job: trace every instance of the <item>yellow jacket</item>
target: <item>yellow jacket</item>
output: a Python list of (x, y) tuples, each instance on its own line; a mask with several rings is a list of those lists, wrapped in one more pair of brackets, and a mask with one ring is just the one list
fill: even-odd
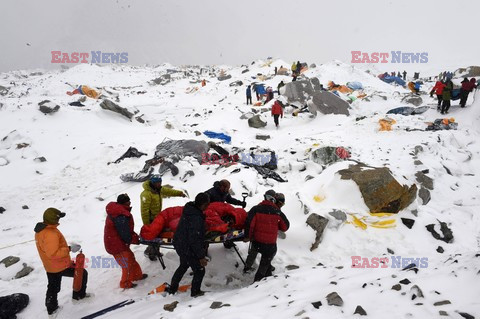
[(61, 232), (57, 228), (58, 225), (49, 225), (42, 223), (38, 223), (35, 228), (35, 238), (37, 249), (45, 269), (48, 273), (57, 273), (67, 268), (72, 264), (69, 252), (70, 250), (64, 237)]
[(177, 190), (167, 187), (162, 187), (160, 193), (151, 188), (149, 180), (143, 183), (144, 191), (140, 194), (141, 210), (141, 215), (144, 226), (150, 224), (161, 211), (162, 209), (162, 199), (168, 197), (178, 197), (183, 195), (182, 191)]

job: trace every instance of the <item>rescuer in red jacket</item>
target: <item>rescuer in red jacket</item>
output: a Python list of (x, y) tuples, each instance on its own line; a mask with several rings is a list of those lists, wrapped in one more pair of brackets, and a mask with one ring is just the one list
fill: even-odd
[(245, 241), (251, 240), (251, 249), (261, 254), (261, 259), (254, 281), (258, 281), (265, 277), (272, 275), (272, 268), (271, 263), (277, 251), (277, 247), (276, 243), (278, 230), (287, 231), (290, 225), (288, 219), (280, 209), (285, 201), (285, 196), (277, 196), (274, 190), (270, 190), (265, 193), (263, 202), (255, 206), (249, 211), (245, 227)]
[(274, 121), (277, 128), (279, 124), (279, 119), (280, 115), (283, 119), (283, 109), (279, 101), (277, 100), (276, 100), (273, 105), (271, 111), (271, 113), (274, 118)]
[(120, 288), (133, 288), (137, 285), (132, 282), (147, 278), (148, 275), (143, 273), (130, 248), (130, 244), (139, 244), (139, 237), (134, 231), (134, 221), (131, 212), (130, 199), (127, 194), (122, 194), (117, 197), (117, 202), (110, 202), (106, 207), (107, 217), (106, 217), (104, 233), (104, 243), (106, 251), (113, 256), (120, 266), (122, 270), (122, 275), (120, 283)]

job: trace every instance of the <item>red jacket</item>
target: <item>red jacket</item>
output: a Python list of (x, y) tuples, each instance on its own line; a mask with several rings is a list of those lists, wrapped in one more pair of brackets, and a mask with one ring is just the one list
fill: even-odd
[(272, 107), (271, 112), (272, 115), (281, 115), (283, 118), (283, 109), (278, 101), (275, 101), (275, 102)]
[(443, 91), (443, 89), (444, 89), (446, 85), (440, 81), (437, 81), (434, 87), (433, 86), (433, 90), (435, 90), (435, 94), (438, 95), (442, 95)]
[(115, 255), (120, 253), (129, 249), (129, 245), (134, 241), (138, 241), (138, 236), (134, 231), (134, 222), (133, 217), (128, 209), (124, 206), (115, 202), (110, 202), (106, 207), (107, 217), (105, 222), (104, 235), (104, 243), (106, 251), (110, 254)]
[(289, 227), (289, 222), (287, 218), (274, 203), (264, 200), (258, 205), (253, 207), (248, 214), (245, 230), (245, 236), (256, 242), (267, 244), (276, 244), (278, 230), (287, 231)]

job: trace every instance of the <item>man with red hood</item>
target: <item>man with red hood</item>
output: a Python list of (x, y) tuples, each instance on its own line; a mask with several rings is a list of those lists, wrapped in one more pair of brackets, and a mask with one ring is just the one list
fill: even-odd
[(276, 126), (277, 128), (279, 124), (279, 119), (280, 115), (283, 119), (283, 109), (279, 101), (277, 100), (276, 100), (273, 105), (271, 111), (272, 116), (274, 117), (274, 122)]
[(259, 281), (264, 278), (272, 275), (272, 267), (271, 263), (277, 251), (277, 247), (276, 242), (279, 229), (284, 232), (288, 230), (289, 226), (289, 221), (280, 208), (285, 201), (285, 196), (277, 196), (276, 191), (270, 190), (264, 194), (264, 200), (249, 211), (245, 227), (245, 241), (251, 240), (251, 249), (261, 254), (261, 258), (259, 266), (255, 276), (254, 281)]
[(139, 244), (139, 237), (134, 231), (134, 221), (131, 212), (130, 199), (127, 194), (122, 194), (117, 197), (117, 202), (110, 202), (106, 207), (107, 217), (105, 222), (104, 237), (104, 243), (106, 251), (114, 257), (122, 269), (122, 276), (120, 282), (120, 287), (127, 289), (137, 287), (133, 281), (143, 280), (149, 276), (143, 273), (130, 248), (130, 244)]
[(442, 81), (440, 80), (436, 82), (430, 93), (430, 96), (433, 97), (433, 93), (435, 93), (437, 97), (438, 104), (437, 106), (437, 110), (440, 110), (443, 99), (442, 98), (443, 90), (445, 87), (445, 83)]

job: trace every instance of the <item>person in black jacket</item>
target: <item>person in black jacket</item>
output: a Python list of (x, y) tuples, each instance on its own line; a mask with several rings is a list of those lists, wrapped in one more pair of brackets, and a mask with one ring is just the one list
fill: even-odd
[(205, 272), (205, 267), (207, 264), (205, 244), (205, 217), (203, 212), (211, 202), (207, 193), (199, 193), (196, 197), (194, 202), (188, 202), (185, 206), (177, 228), (173, 238), (173, 244), (176, 251), (180, 258), (180, 264), (173, 275), (170, 286), (168, 290), (169, 294), (174, 294), (178, 289), (180, 281), (189, 267), (193, 270), (193, 276), (191, 290), (191, 297), (202, 296), (204, 293), (200, 288)]
[(226, 202), (230, 204), (240, 206), (245, 209), (247, 203), (236, 199), (231, 196), (229, 192), (230, 188), (230, 181), (223, 179), (225, 180), (217, 181), (215, 182), (212, 188), (206, 191), (210, 198), (210, 202), (222, 202), (222, 203)]

